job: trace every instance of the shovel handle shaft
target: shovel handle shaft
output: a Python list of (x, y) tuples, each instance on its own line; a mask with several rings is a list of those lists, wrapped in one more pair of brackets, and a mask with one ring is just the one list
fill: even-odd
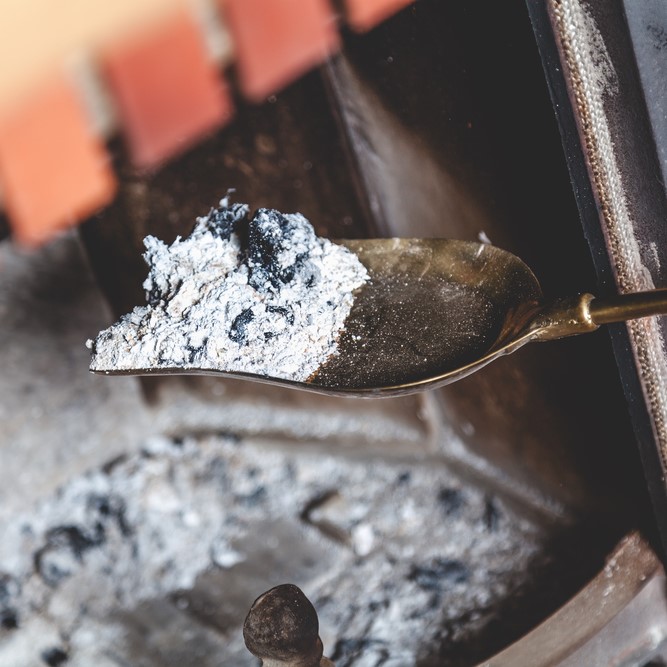
[(590, 304), (590, 315), (594, 323), (598, 325), (624, 321), (654, 315), (667, 314), (667, 287), (650, 291), (624, 294), (601, 298), (594, 298)]

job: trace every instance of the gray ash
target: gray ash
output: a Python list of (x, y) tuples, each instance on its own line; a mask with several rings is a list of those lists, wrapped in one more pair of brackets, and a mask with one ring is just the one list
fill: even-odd
[(369, 277), (358, 258), (345, 248), (317, 237), (310, 223), (300, 213), (288, 214), (261, 208), (249, 219), (247, 204), (231, 204), (225, 199), (205, 217), (199, 219), (191, 235), (168, 246), (154, 237), (147, 237), (145, 258), (150, 268), (145, 284), (147, 306), (138, 307), (88, 344), (92, 352), (91, 370), (100, 372), (159, 368), (206, 369), (255, 374), (304, 382), (337, 351), (338, 341), (355, 298), (354, 293)]
[[(435, 488), (461, 489), (461, 479), (440, 466), (375, 460), (362, 465), (356, 460), (315, 451), (292, 451), (237, 439), (206, 436), (199, 438), (152, 438), (145, 443), (145, 452), (126, 455), (69, 482), (27, 516), (16, 515), (4, 528), (5, 540), (0, 546), (0, 665), (35, 666), (48, 655), (77, 667), (100, 664), (111, 650), (121, 664), (142, 664), (144, 645), (125, 640), (140, 614), (159, 609), (179, 617), (179, 632), (198, 627), (201, 606), (229, 598), (230, 626), (215, 639), (215, 655), (204, 664), (256, 665), (243, 647), (240, 626), (252, 600), (251, 589), (256, 583), (260, 592), (282, 581), (303, 577), (298, 583), (317, 606), (322, 641), (337, 667), (388, 664), (415, 665), (444, 641), (470, 635), (494, 617), (498, 602), (516, 591), (534, 559), (540, 539), (538, 529), (514, 516), (496, 498), (494, 502), (503, 515), (495, 531), (487, 531), (482, 523), (488, 495), (475, 487), (466, 488), (466, 501), (457, 515), (443, 515)], [(171, 599), (192, 600), (192, 606), (173, 612)], [(141, 633), (153, 616), (142, 616)], [(236, 580), (249, 596), (239, 596)], [(347, 540), (332, 538), (332, 529)]]

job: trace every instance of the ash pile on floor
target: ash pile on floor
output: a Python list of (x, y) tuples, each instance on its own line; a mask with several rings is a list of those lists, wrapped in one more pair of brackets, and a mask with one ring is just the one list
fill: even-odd
[[(67, 666), (183, 665), (255, 665), (243, 647), (239, 625), (255, 595), (287, 579), (300, 585), (318, 608), (324, 645), (338, 667), (417, 665), (444, 643), (451, 643), (489, 621), (496, 603), (521, 584), (522, 573), (536, 553), (538, 538), (533, 527), (511, 515), (496, 501), (441, 469), (376, 462), (370, 465), (312, 453), (289, 453), (227, 436), (180, 440), (152, 439), (141, 453), (121, 458), (70, 482), (28, 516), (18, 516), (4, 527), (0, 555), (0, 664), (22, 666), (52, 663), (53, 656), (66, 656)], [(142, 610), (142, 633), (130, 620)], [(148, 626), (145, 619), (155, 617), (155, 626)]]

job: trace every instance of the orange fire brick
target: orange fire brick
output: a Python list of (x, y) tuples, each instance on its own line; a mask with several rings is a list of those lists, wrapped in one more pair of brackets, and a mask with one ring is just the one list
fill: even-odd
[(225, 83), (207, 54), (201, 32), (191, 17), (184, 12), (179, 13), (129, 41), (118, 42), (104, 54), (104, 68), (119, 111), (121, 123), (128, 142), (132, 160), (138, 167), (152, 167), (188, 148), (203, 136), (228, 121), (233, 114), (233, 106)]
[(353, 29), (359, 32), (363, 32), (369, 30), (379, 23), (400, 10), (415, 0), (345, 0), (347, 21)]
[(15, 238), (25, 245), (37, 245), (46, 241), (58, 231), (76, 223), (110, 201), (115, 191), (115, 181), (104, 146), (94, 135), (74, 87), (64, 75), (54, 75), (0, 117), (0, 181), (9, 218)]
[(280, 89), (312, 67), (320, 63), (338, 48), (339, 40), (334, 13), (326, 0), (219, 0), (233, 36), (235, 45), (240, 86), (246, 97), (257, 103)]

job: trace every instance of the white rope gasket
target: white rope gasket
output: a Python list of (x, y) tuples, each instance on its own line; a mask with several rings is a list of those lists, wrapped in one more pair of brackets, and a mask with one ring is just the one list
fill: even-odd
[[(605, 107), (618, 93), (617, 78), (603, 38), (582, 0), (550, 0), (549, 8), (572, 103), (576, 110), (578, 128), (600, 216), (602, 229), (607, 241), (618, 288), (621, 293), (652, 289), (654, 285), (649, 272), (642, 262), (639, 244), (634, 232), (633, 221)], [(631, 344), (637, 361), (642, 388), (649, 407), (655, 437), (662, 466), (663, 482), (667, 471), (667, 365), (664, 342), (657, 319), (650, 317), (627, 322)]]

